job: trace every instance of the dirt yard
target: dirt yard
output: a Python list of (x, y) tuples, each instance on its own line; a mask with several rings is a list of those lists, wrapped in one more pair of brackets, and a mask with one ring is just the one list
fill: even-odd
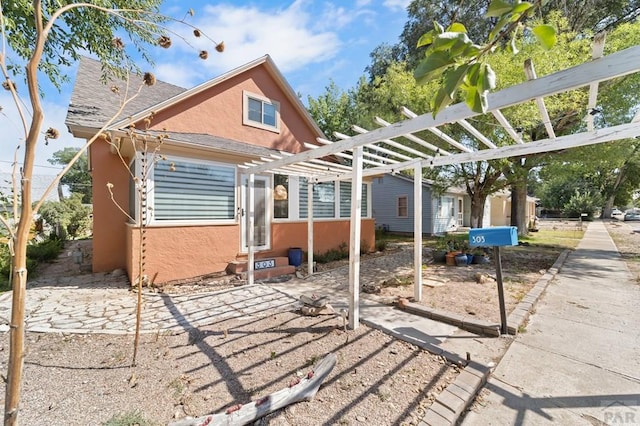
[[(182, 335), (146, 335), (140, 348), (138, 367), (130, 367), (133, 336), (38, 334), (28, 333), (21, 415), (21, 424), (84, 425), (102, 425), (112, 419), (111, 425), (160, 425), (188, 415), (196, 416), (223, 410), (234, 404), (249, 402), (267, 394), (287, 387), (290, 382), (311, 370), (313, 364), (330, 352), (337, 353), (338, 363), (313, 401), (295, 404), (259, 421), (258, 425), (379, 424), (417, 424), (434, 398), (457, 374), (457, 368), (438, 357), (365, 326), (353, 331), (342, 331), (342, 321), (334, 317), (304, 317), (292, 312), (260, 319), (226, 321)], [(4, 373), (8, 354), (8, 333), (2, 336), (0, 353)]]
[[(173, 419), (222, 411), (232, 405), (246, 403), (288, 386), (291, 381), (309, 371), (314, 363), (330, 352), (337, 353), (338, 363), (313, 401), (293, 405), (259, 421), (258, 425), (376, 424), (417, 425), (434, 398), (457, 374), (458, 368), (438, 357), (365, 326), (353, 331), (344, 331), (341, 319), (333, 316), (305, 317), (293, 312), (248, 320), (229, 320), (178, 335), (158, 334), (143, 336), (137, 367), (129, 367), (134, 344), (132, 336), (98, 335), (27, 334), (27, 339), (21, 417), (21, 424), (41, 423), (67, 425), (165, 425)], [(473, 280), (476, 272), (493, 275), (492, 264), (460, 267), (428, 264), (424, 271), (425, 281), (433, 287), (425, 287), (424, 304), (497, 322), (497, 294), (494, 282), (478, 283)], [(504, 252), (503, 263), (508, 304), (514, 304), (556, 259), (560, 249), (533, 250), (529, 247), (515, 247)], [(405, 277), (387, 277), (397, 284), (385, 286), (383, 290), (389, 296), (412, 294), (412, 287)], [(2, 371), (6, 372), (9, 343), (6, 332), (0, 338), (0, 359)], [(209, 287), (201, 283), (195, 287), (200, 291)]]
[[(473, 316), (483, 320), (500, 323), (497, 285), (495, 278), (496, 271), (493, 259), (488, 264), (475, 264), (464, 266), (451, 266), (433, 263), (428, 254), (424, 256), (428, 262), (423, 268), (423, 296), (420, 305), (441, 309), (459, 314)], [(517, 304), (553, 264), (562, 250), (557, 248), (547, 248), (519, 246), (517, 247), (506, 247), (502, 249), (503, 282), (507, 314), (512, 311)], [(413, 275), (393, 277), (386, 280), (382, 286), (380, 295), (394, 298), (403, 297), (413, 300)]]

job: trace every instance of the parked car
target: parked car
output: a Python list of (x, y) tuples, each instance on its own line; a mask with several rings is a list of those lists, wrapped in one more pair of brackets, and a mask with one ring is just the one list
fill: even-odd
[(615, 207), (612, 211), (611, 216), (613, 218), (620, 220), (624, 219), (625, 213), (620, 210), (616, 208)]
[(640, 212), (627, 212), (624, 216), (624, 221), (640, 221)]

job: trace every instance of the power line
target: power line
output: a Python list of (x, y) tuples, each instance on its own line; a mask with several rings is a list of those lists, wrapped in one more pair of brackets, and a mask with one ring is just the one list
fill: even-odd
[[(64, 167), (58, 167), (46, 165), (34, 165), (34, 167), (45, 168), (60, 170), (64, 169), (62, 168)], [(11, 164), (15, 163), (13, 161), (1, 160), (0, 159), (0, 163), (4, 163)], [(17, 163), (20, 165), (23, 163)]]

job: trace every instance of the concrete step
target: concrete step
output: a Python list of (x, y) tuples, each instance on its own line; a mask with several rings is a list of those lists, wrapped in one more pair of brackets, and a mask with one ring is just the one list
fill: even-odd
[[(281, 276), (295, 273), (296, 268), (291, 265), (285, 265), (283, 266), (278, 266), (274, 268), (262, 269), (254, 271), (254, 280), (262, 280)], [(243, 279), (247, 279), (247, 272), (243, 272), (239, 274)]]
[[(288, 257), (275, 257), (268, 257), (260, 258), (255, 260), (255, 270), (257, 271), (265, 269), (272, 269), (285, 266), (289, 266), (289, 262)], [(240, 274), (246, 272), (248, 269), (248, 261), (246, 260), (239, 259), (229, 263), (227, 266), (226, 271), (229, 274)]]

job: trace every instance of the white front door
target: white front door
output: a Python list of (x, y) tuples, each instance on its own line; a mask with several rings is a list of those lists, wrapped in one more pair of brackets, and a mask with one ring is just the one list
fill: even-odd
[[(269, 177), (263, 176), (255, 176), (254, 185), (254, 210), (255, 214), (254, 231), (254, 245), (257, 250), (265, 250), (270, 248), (270, 221), (271, 223), (270, 181)], [(248, 243), (247, 245), (248, 235), (247, 230), (249, 209), (247, 207), (248, 185), (248, 176), (243, 174), (242, 179), (241, 192), (241, 210), (242, 214), (241, 227), (241, 252), (247, 253), (248, 249)]]

